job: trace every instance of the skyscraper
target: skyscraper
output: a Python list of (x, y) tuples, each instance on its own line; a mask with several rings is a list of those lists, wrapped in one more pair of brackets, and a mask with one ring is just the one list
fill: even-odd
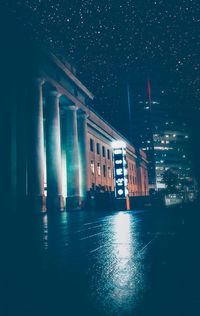
[(177, 180), (176, 187), (179, 193), (186, 191), (192, 195), (194, 190), (194, 181), (192, 175), (192, 168), (190, 152), (190, 137), (188, 129), (187, 121), (183, 114), (181, 113), (174, 112), (173, 107), (174, 105), (173, 100), (169, 101), (167, 94), (164, 90), (159, 90), (151, 95), (150, 86), (150, 82), (148, 82), (148, 90), (146, 96), (141, 94), (137, 96), (133, 112), (133, 126), (135, 142), (137, 146), (141, 148), (146, 152), (149, 163), (149, 185), (151, 189), (160, 190), (167, 188), (167, 184), (164, 179), (165, 172), (169, 170), (175, 174), (176, 174)]

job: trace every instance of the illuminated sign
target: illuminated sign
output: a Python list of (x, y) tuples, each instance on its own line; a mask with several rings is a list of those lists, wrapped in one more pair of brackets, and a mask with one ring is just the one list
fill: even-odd
[(126, 144), (123, 142), (119, 141), (115, 141), (112, 145), (113, 149), (114, 173), (115, 179), (115, 194), (116, 198), (124, 198), (127, 196), (128, 192), (127, 186), (128, 184), (127, 175), (127, 171), (126, 152)]

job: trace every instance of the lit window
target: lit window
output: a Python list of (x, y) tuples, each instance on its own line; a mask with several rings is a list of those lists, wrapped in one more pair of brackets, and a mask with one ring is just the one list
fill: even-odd
[(95, 169), (94, 165), (94, 161), (92, 159), (91, 161), (91, 165), (90, 163), (91, 169), (92, 174), (94, 174)]
[(111, 178), (111, 169), (112, 168), (108, 167), (108, 177)]
[(97, 173), (100, 177), (101, 173), (101, 168), (100, 163), (97, 163)]
[(176, 136), (176, 134), (173, 134), (174, 139)]

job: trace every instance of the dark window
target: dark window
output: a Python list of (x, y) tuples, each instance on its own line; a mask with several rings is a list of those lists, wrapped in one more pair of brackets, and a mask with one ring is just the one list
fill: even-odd
[(108, 148), (107, 153), (107, 157), (110, 161), (110, 150)]
[(106, 177), (106, 165), (103, 165), (103, 176)]
[(94, 140), (92, 139), (90, 139), (90, 151), (92, 151), (93, 153), (94, 149)]
[(106, 147), (102, 146), (102, 154), (104, 158), (105, 156), (105, 148)]
[(97, 142), (96, 147), (97, 154), (100, 154), (100, 144), (98, 143)]

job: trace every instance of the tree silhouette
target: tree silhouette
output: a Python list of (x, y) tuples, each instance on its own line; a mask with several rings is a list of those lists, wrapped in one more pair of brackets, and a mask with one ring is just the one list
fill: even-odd
[(163, 179), (162, 179), (166, 186), (166, 193), (177, 193), (178, 189), (177, 190), (178, 182), (178, 176), (173, 170), (169, 169), (165, 171), (163, 175)]

